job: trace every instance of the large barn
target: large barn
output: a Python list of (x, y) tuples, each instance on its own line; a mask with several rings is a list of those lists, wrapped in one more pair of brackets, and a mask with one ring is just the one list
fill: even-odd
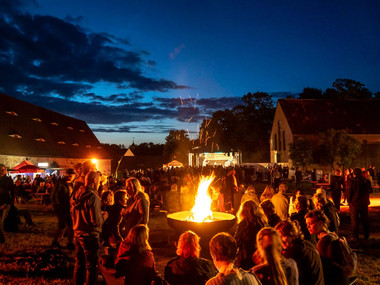
[(108, 155), (102, 148), (100, 143), (85, 121), (79, 120), (29, 103), (4, 94), (0, 93), (0, 162), (11, 168), (26, 160), (37, 166), (43, 167), (48, 170), (53, 169), (57, 170), (61, 169), (72, 168), (74, 164), (91, 159), (97, 159), (96, 165), (98, 170), (107, 175), (111, 175), (111, 160)]
[(277, 105), (270, 138), (270, 156), (271, 163), (291, 163), (289, 149), (289, 144), (293, 143), (297, 138), (305, 138), (317, 145), (321, 134), (329, 129), (344, 130), (350, 135), (356, 138), (362, 145), (362, 153), (358, 162), (360, 166), (377, 165), (380, 167), (380, 155), (379, 151), (380, 145), (380, 100), (333, 100), (299, 99), (279, 99)]

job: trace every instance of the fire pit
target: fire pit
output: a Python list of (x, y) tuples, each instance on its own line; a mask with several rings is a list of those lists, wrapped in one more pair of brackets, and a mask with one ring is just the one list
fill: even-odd
[(173, 213), (168, 215), (167, 218), (168, 225), (177, 231), (177, 233), (181, 233), (187, 230), (191, 230), (201, 236), (206, 236), (210, 237), (219, 232), (227, 231), (235, 224), (236, 218), (234, 215), (228, 213), (216, 212), (211, 212), (211, 198), (208, 192), (210, 186), (215, 177), (213, 173), (211, 176), (202, 176), (198, 188), (198, 192), (195, 200), (195, 204), (191, 211), (185, 211)]
[(236, 218), (233, 214), (218, 212), (213, 212), (213, 219), (205, 222), (197, 222), (186, 220), (189, 216), (193, 215), (191, 211), (183, 211), (167, 215), (167, 219), (168, 225), (174, 229), (179, 233), (181, 233), (187, 230), (191, 230), (201, 236), (212, 236), (219, 232), (227, 231), (235, 224)]

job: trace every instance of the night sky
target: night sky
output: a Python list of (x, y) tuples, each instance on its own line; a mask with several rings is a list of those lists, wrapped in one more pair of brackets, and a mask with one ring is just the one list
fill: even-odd
[(300, 93), (305, 86), (326, 90), (338, 77), (360, 81), (372, 92), (380, 92), (380, 1), (272, 1), (174, 0), (170, 1), (150, 0), (42, 0), (36, 1), (0, 0), (0, 92), (4, 93), (82, 120), (87, 122), (101, 142), (126, 144), (148, 142), (163, 143), (170, 129), (189, 129), (190, 138), (196, 138), (197, 127), (205, 117), (220, 109), (230, 108), (241, 103), (240, 99), (245, 93), (260, 91), (269, 93), (276, 99)]

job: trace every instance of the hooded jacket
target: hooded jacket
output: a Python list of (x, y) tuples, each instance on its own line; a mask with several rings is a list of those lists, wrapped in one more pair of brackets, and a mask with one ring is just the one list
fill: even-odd
[(73, 228), (75, 236), (92, 236), (99, 237), (103, 223), (103, 219), (101, 211), (101, 201), (99, 197), (92, 191), (83, 186), (76, 191), (72, 197), (70, 202), (70, 206), (71, 214), (73, 222)]

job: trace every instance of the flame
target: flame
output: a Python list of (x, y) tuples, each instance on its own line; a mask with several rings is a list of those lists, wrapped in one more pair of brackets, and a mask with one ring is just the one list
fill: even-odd
[(208, 189), (215, 177), (214, 173), (213, 173), (209, 176), (202, 176), (199, 184), (198, 189), (197, 195), (195, 199), (195, 204), (191, 211), (192, 213), (192, 220), (195, 222), (204, 222), (208, 220), (213, 219), (212, 214), (213, 216), (213, 212), (211, 210), (211, 206), (212, 200), (209, 194), (208, 193)]

